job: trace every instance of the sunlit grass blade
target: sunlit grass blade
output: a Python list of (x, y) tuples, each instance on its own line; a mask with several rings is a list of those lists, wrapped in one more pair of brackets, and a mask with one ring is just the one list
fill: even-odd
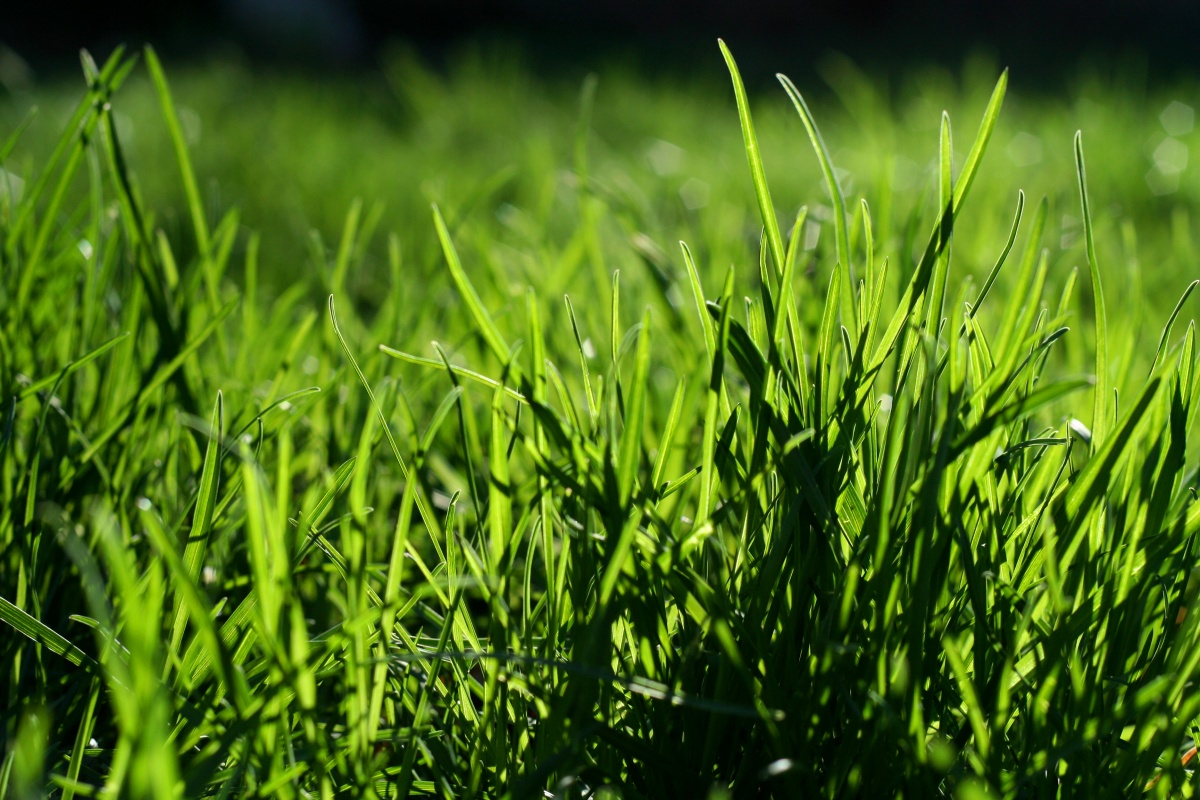
[(757, 135), (754, 128), (745, 87), (735, 61), (724, 41), (718, 40), (721, 51), (725, 59), (733, 84), (746, 155), (749, 165), (761, 219), (765, 229), (767, 242), (775, 270), (782, 274), (785, 262), (785, 249), (762, 163)]
[(974, 181), (999, 117), (1008, 86), (1008, 70), (1004, 69), (999, 77), (990, 97), (974, 141), (960, 172), (954, 190), (954, 208), (956, 212), (964, 201)]
[(995, 87), (974, 142), (953, 191), (953, 204), (942, 210), (929, 241), (914, 273), (900, 300), (898, 310), (893, 316), (876, 348), (867, 368), (867, 375), (875, 375), (893, 350), (907, 319), (917, 300), (926, 290), (936, 261), (944, 247), (945, 225), (952, 220), (965, 200), (995, 126), (1007, 87), (1007, 72), (1003, 72)]
[[(338, 325), (333, 295), (328, 300), (330, 319), (337, 339), (345, 356), (349, 361), (365, 390), (371, 403), (373, 409), (377, 415), (393, 456), (400, 468), (403, 475), (407, 478), (409, 474), (408, 466), (391, 431), (387, 418), (377, 400), (369, 382), (353, 355)], [(436, 520), (427, 507), (423, 498), (418, 498), (417, 506), (422, 518), (432, 530), (437, 530)]]
[[(211, 531), (218, 487), (218, 468), (221, 455), (221, 442), (224, 427), (223, 395), (218, 391), (210, 423), (211, 429), (206, 447), (193, 515), (192, 525), (188, 535), (182, 558), (183, 573), (193, 586), (198, 583)], [(170, 639), (171, 650), (178, 650), (180, 645), (190, 609), (186, 607), (182, 597), (177, 597)]]
[(1195, 289), (1200, 284), (1200, 280), (1194, 280), (1187, 286), (1171, 313), (1163, 329), (1156, 352), (1154, 362), (1151, 366), (1152, 373), (1165, 355), (1171, 332), (1175, 322), (1188, 298)]
[(77, 646), (3, 597), (0, 597), (0, 619), (18, 632), (45, 647), (51, 652), (62, 657), (76, 665), (99, 674), (100, 666)]
[(976, 316), (992, 288), (1014, 245), (1022, 217), (1025, 203), (1025, 196), (1023, 191), (1019, 191), (1016, 209), (1014, 213), (1014, 217), (1009, 236), (995, 263), (987, 275), (981, 288), (970, 308), (970, 316)]
[(644, 315), (638, 337), (634, 373), (628, 394), (624, 424), (621, 434), (617, 457), (617, 482), (621, 506), (629, 504), (639, 466), (645, 412), (650, 352), (650, 317), (648, 309)]
[(853, 338), (857, 339), (860, 332), (854, 301), (854, 290), (857, 286), (858, 278), (851, 259), (845, 202), (842, 190), (827, 147), (805, 100), (788, 77), (780, 73), (775, 76), (790, 98), (803, 124), (818, 160), (833, 207), (833, 219), (836, 259), (844, 270), (848, 289), (844, 294), (851, 328), (854, 332)]
[(436, 229), (451, 276), (475, 324), (476, 329), (495, 357), (502, 363), (508, 358), (509, 348), (490, 316), (464, 270), (445, 223), (436, 205), (432, 209)]
[(1110, 398), (1108, 370), (1108, 325), (1107, 310), (1096, 252), (1092, 217), (1089, 202), (1082, 143), (1082, 131), (1075, 134), (1074, 150), (1084, 229), (1086, 253), (1091, 278), (1093, 306), (1095, 317), (1095, 365), (1096, 387), (1091, 431), (1093, 447), (1098, 447), (1103, 444), (1108, 432), (1108, 413)]
[(680, 240), (680, 245), (686, 266), (693, 295), (701, 325), (706, 351), (706, 357), (711, 362), (716, 348), (716, 339), (711, 319), (705, 308), (706, 300), (694, 259), (686, 243)]
[(481, 373), (456, 365), (447, 365), (440, 361), (406, 353), (381, 344), (378, 349), (385, 354), (408, 363), (441, 370), (449, 369), (457, 376), (469, 379), (493, 390), (502, 389), (507, 396), (522, 403), (528, 403), (527, 398), (517, 390), (511, 387), (502, 385), (497, 381)]
[(206, 258), (209, 254), (209, 228), (205, 212), (176, 108), (162, 65), (153, 47), (147, 46), (144, 51), (147, 66), (156, 90), (179, 170), (199, 252)]
[(673, 448), (675, 435), (682, 415), (684, 401), (688, 393), (688, 380), (684, 379), (677, 385), (658, 446), (651, 472), (650, 487), (660, 489), (664, 472)]
[(716, 339), (711, 364), (704, 418), (700, 469), (701, 489), (694, 527), (697, 531), (702, 530), (713, 508), (713, 492), (716, 487), (717, 476), (715, 471), (717, 438), (718, 412), (723, 385), (725, 361), (729, 346), (730, 317), (729, 308), (732, 299), (733, 273), (732, 268), (727, 274), (722, 296), (719, 335)]
[(594, 421), (598, 417), (599, 409), (592, 385), (588, 363), (590, 359), (589, 347), (581, 335), (573, 305), (569, 296), (564, 296), (564, 300), (570, 321), (579, 358), (590, 418)]

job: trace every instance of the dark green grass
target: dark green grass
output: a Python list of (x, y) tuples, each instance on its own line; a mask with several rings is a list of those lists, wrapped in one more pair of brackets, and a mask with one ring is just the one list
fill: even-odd
[[(5, 745), (0, 791), (5, 796), (568, 796), (1110, 796), (1191, 794), (1193, 769), (1183, 761), (1199, 714), (1200, 614), (1188, 613), (1199, 519), (1190, 439), (1199, 389), (1194, 325), (1187, 323), (1188, 261), (1157, 269), (1145, 309), (1135, 254), (1190, 254), (1186, 233), (1137, 237), (1103, 192), (1136, 206), (1150, 188), (1101, 130), (1064, 140), (1028, 189), (1051, 185), (1052, 201), (1022, 194), (1002, 153), (1014, 140), (1001, 121), (1008, 77), (963, 101), (979, 121), (957, 131), (934, 109), (926, 140), (903, 117), (862, 129), (882, 138), (851, 159), (782, 76), (783, 107), (757, 112), (726, 49), (736, 105), (713, 104), (699, 118), (739, 178), (710, 178), (710, 203), (681, 211), (685, 180), (609, 153), (589, 133), (610, 108), (589, 82), (568, 126), (532, 129), (514, 171), (488, 174), (470, 141), (408, 146), (450, 177), (424, 192), (436, 205), (399, 221), (372, 210), (370, 189), (393, 162), (360, 147), (361, 168), (328, 179), (356, 193), (330, 247), (314, 239), (307, 264), (258, 260), (274, 243), (244, 230), (190, 159), (208, 149), (153, 56), (84, 63), (89, 88), (53, 148), (28, 147), (20, 130), (0, 152), (9, 186), (0, 198), (0, 396), (6, 398), (0, 446), (0, 649)], [(473, 132), (505, 117), (485, 78), (439, 83), (409, 64), (405, 86), (426, 122), (479, 114)], [(120, 117), (126, 81), (145, 81), (158, 110)], [(896, 158), (928, 159), (910, 189), (897, 185)], [(232, 132), (214, 137), (244, 166), (255, 143)], [(249, 204), (257, 215), (290, 202), (286, 185)], [(168, 162), (138, 136), (163, 121)], [(870, 89), (842, 64), (845, 96)], [(631, 85), (614, 103), (654, 105)]]

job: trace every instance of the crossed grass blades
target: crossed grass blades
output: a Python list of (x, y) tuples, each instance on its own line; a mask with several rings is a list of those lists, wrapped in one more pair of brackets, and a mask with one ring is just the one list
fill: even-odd
[[(188, 202), (192, 241), (171, 241), (142, 201), (115, 130), (111, 101), (136, 64), (119, 51), (101, 66), (84, 56), (88, 89), (43, 170), (0, 191), (0, 378), (6, 403), (0, 443), (0, 606), (5, 748), (0, 784), (3, 797), (464, 796), (1107, 796), (1191, 794), (1187, 755), (1199, 710), (1200, 614), (1188, 613), (1200, 515), (1185, 462), (1200, 389), (1194, 324), (1174, 335), (1187, 287), (1152, 358), (1110, 338), (1079, 137), (1075, 143), (1091, 296), (1070, 275), (1049, 298), (1045, 201), (1028, 215), (1023, 194), (984, 283), (950, 284), (952, 236), (1006, 94), (1002, 74), (964, 163), (954, 175), (950, 119), (942, 117), (936, 215), (919, 258), (877, 253), (867, 202), (848, 203), (815, 122), (797, 88), (780, 75), (824, 171), (831, 208), (821, 249), (801, 256), (802, 207), (785, 236), (772, 202), (741, 77), (724, 44), (762, 224), (761, 260), (707, 286), (686, 244), (682, 271), (629, 280), (645, 310), (631, 327), (600, 239), (606, 201), (587, 182), (586, 123), (575, 146), (579, 230), (561, 250), (548, 241), (537, 259), (595, 299), (587, 309), (512, 296), (491, 252), (455, 214), (432, 216), (463, 314), (429, 358), (381, 344), (385, 357), (366, 358), (365, 341), (416, 349), (422, 311), (403, 302), (412, 273), (390, 240), (391, 294), (372, 318), (337, 303), (371, 236), (371, 219), (352, 207), (337, 251), (273, 299), (259, 290), (257, 238), (241, 243), (236, 211), (211, 226), (166, 80), (153, 50), (145, 52)], [(1068, 321), (1096, 320), (1083, 337), (1094, 379), (1071, 378)], [(1118, 360), (1143, 369), (1119, 395), (1108, 374)], [(315, 286), (330, 295), (327, 322), (309, 301)], [(239, 292), (230, 274), (234, 251), (244, 260)], [(492, 281), (472, 281), (478, 262), (493, 269)], [(0, 147), (0, 163), (12, 153), (20, 128)]]

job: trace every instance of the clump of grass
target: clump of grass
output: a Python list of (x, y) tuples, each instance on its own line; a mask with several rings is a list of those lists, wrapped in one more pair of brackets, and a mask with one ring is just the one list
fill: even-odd
[[(723, 44), (763, 231), (758, 262), (731, 267), (718, 288), (684, 243), (677, 258), (647, 256), (648, 280), (608, 277), (598, 226), (606, 207), (587, 179), (586, 128), (576, 142), (580, 231), (565, 248), (541, 251), (538, 270), (573, 292), (563, 304), (512, 292), (500, 261), (478, 237), (460, 254), (465, 218), (434, 208), (432, 221), (461, 315), (428, 354), (414, 354), (408, 284), (423, 279), (389, 246), (390, 293), (367, 318), (343, 299), (373, 225), (353, 205), (334, 255), (270, 304), (257, 292), (257, 239), (245, 244), (243, 293), (228, 276), (239, 233), (236, 211), (211, 224), (164, 72), (151, 50), (145, 53), (188, 203), (189, 251), (160, 230), (126, 162), (111, 103), (136, 64), (119, 51), (101, 66), (84, 58), (88, 89), (46, 166), (0, 204), (0, 393), (7, 399), (0, 449), (0, 615), (6, 727), (0, 793), (147, 796), (757, 796), (761, 795), (1164, 796), (1191, 788), (1183, 760), (1200, 707), (1192, 687), (1200, 661), (1192, 575), (1200, 516), (1186, 464), (1199, 387), (1194, 324), (1175, 332), (1189, 285), (1150, 358), (1110, 336), (1080, 136), (1074, 145), (1091, 296), (1082, 298), (1072, 272), (1051, 297), (1044, 201), (1029, 215), (1022, 194), (983, 284), (951, 281), (955, 229), (986, 154), (1007, 88), (1002, 74), (957, 174), (949, 116), (941, 117), (935, 214), (919, 259), (877, 251), (868, 203), (845, 193), (815, 121), (797, 87), (780, 75), (826, 181), (829, 234), (799, 274), (806, 209), (781, 226), (737, 65)], [(329, 291), (328, 316), (304, 302), (315, 284)], [(1116, 360), (1145, 366), (1144, 379), (1110, 375)], [(1072, 376), (1082, 352), (1091, 355), (1091, 375)]]

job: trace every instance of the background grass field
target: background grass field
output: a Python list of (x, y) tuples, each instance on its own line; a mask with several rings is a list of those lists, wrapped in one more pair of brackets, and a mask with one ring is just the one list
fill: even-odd
[[(578, 217), (574, 178), (581, 124), (587, 127), (588, 172), (608, 210), (599, 233), (612, 268), (641, 271), (631, 235), (642, 232), (670, 254), (683, 238), (718, 271), (757, 252), (758, 219), (745, 169), (731, 93), (719, 60), (697, 65), (692, 74), (660, 73), (647, 78), (619, 62), (594, 64), (595, 98), (587, 121), (579, 106), (588, 72), (533, 73), (513, 50), (470, 48), (448, 58), (448, 66), (433, 69), (406, 50), (389, 55), (380, 73), (335, 77), (280, 71), (227, 57), (172, 71), (182, 124), (210, 217), (237, 207), (244, 226), (262, 237), (262, 279), (312, 266), (314, 231), (330, 249), (353, 202), (379, 214), (378, 234), (362, 248), (374, 265), (385, 260), (387, 233), (396, 233), (403, 255), (430, 278), (439, 272), (440, 251), (427, 220), (429, 202), (466, 211), (463, 221), (486, 238), (527, 250), (530, 241), (567, 241)], [(1190, 220), (1200, 200), (1200, 179), (1187, 157), (1196, 141), (1193, 83), (1155, 84), (1136, 59), (1082, 67), (1050, 83), (1042, 75), (1015, 75), (990, 162), (957, 242), (962, 273), (983, 274), (994, 260), (995, 240), (1006, 234), (1018, 188), (1034, 199), (1050, 198), (1055, 277), (1082, 263), (1071, 138), (1082, 128), (1094, 163), (1095, 226), (1116, 275), (1126, 262), (1121, 227), (1127, 221), (1136, 227), (1138, 262), (1184, 265), (1190, 257)], [(874, 209), (876, 238), (889, 253), (914, 214), (929, 213), (940, 112), (968, 120), (980, 114), (1001, 65), (980, 56), (954, 71), (942, 67), (912, 68), (882, 77), (866, 75), (845, 58), (831, 54), (819, 63), (820, 84), (802, 87), (814, 106), (850, 195), (864, 196)], [(138, 71), (123, 87), (114, 115), (140, 186), (164, 230), (187, 247), (190, 229), (169, 143), (148, 77)], [(825, 205), (819, 167), (808, 151), (799, 121), (769, 73), (748, 75), (766, 164), (780, 209)], [(72, 81), (9, 96), (2, 109), (7, 129), (13, 130), (35, 104), (40, 111), (6, 163), (18, 176), (43, 160), (79, 94)], [(1173, 268), (1143, 270), (1147, 293), (1158, 312), (1169, 312), (1179, 289)], [(363, 269), (357, 280), (368, 281), (383, 270)]]
[(1128, 63), (1081, 72), (1065, 94), (1037, 89), (985, 60), (875, 79), (833, 56), (803, 101), (757, 74), (738, 103), (718, 50), (693, 76), (648, 78), (616, 65), (590, 75), (534, 75), (513, 54), (468, 52), (440, 71), (397, 51), (379, 76), (350, 80), (263, 74), (235, 59), (164, 72), (153, 56), (84, 63), (87, 88), (50, 85), (0, 106), (0, 234), (3, 240), (0, 618), (6, 749), (0, 793), (137, 796), (534, 796), (954, 795), (964, 797), (1190, 793), (1199, 621), (1185, 610), (1194, 592), (1196, 346), (1188, 288), (1195, 277), (1195, 84), (1149, 85)]

